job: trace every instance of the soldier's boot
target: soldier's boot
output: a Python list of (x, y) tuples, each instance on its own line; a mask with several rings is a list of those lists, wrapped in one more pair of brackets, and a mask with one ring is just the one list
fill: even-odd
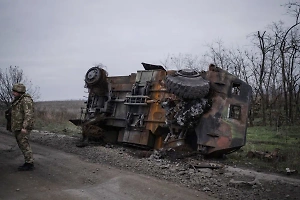
[(21, 171), (32, 171), (34, 168), (34, 164), (32, 163), (24, 163), (23, 165), (18, 167), (18, 170)]
[(84, 136), (83, 136), (82, 140), (76, 144), (76, 146), (81, 148), (82, 147), (88, 146), (88, 137)]

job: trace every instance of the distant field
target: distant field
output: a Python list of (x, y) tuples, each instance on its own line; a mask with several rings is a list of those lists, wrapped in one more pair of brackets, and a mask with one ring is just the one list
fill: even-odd
[(35, 116), (36, 120), (35, 124), (35, 128), (39, 130), (44, 130), (53, 132), (57, 133), (72, 134), (70, 135), (79, 134), (81, 132), (78, 127), (69, 122), (70, 119), (77, 119), (81, 117), (81, 109), (85, 107), (84, 100), (71, 100), (69, 101), (44, 101), (35, 103)]
[[(69, 120), (72, 119), (77, 119), (81, 117), (81, 108), (85, 108), (84, 100), (71, 100), (69, 101), (43, 101), (34, 103), (35, 107), (35, 129), (40, 130), (71, 135), (76, 136), (80, 136), (81, 132), (81, 129), (72, 124)], [(4, 111), (3, 109), (0, 109), (0, 126), (5, 127), (6, 125), (6, 121)]]
[(68, 101), (45, 101), (35, 102), (35, 107), (36, 111), (40, 111), (47, 110), (45, 111), (51, 110), (56, 112), (59, 111), (64, 111), (69, 113), (78, 114), (79, 114), (82, 107), (85, 107), (84, 100), (72, 100)]
[[(241, 148), (241, 150), (228, 155), (228, 163), (240, 165), (245, 165), (248, 167), (256, 167), (254, 168), (274, 171), (279, 171), (284, 173), (286, 168), (288, 168), (300, 171), (300, 139), (299, 126), (274, 128), (276, 127), (268, 127), (256, 126), (254, 127), (249, 127), (247, 131), (247, 142), (245, 146)], [(81, 117), (81, 108), (85, 108), (84, 100), (74, 100), (70, 101), (53, 101), (35, 102), (35, 129), (80, 137), (81, 135), (81, 128), (74, 125), (68, 120), (73, 119), (77, 119)], [(247, 157), (248, 151), (261, 153), (272, 152), (276, 149), (279, 149), (280, 160), (266, 160), (258, 158), (251, 158)], [(0, 109), (0, 126), (6, 126), (6, 121), (4, 117), (4, 111)]]

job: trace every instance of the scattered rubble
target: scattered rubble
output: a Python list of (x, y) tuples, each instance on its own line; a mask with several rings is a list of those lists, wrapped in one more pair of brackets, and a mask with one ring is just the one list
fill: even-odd
[[(176, 183), (184, 187), (188, 187), (192, 189), (205, 192), (209, 195), (218, 199), (298, 199), (300, 195), (299, 184), (300, 186), (300, 180), (286, 176), (280, 176), (272, 174), (268, 174), (247, 169), (242, 169), (237, 167), (225, 165), (220, 161), (216, 160), (207, 160), (201, 157), (194, 157), (172, 160), (164, 158), (167, 154), (160, 154), (159, 151), (144, 151), (142, 156), (133, 153), (133, 149), (117, 146), (108, 145), (98, 146), (89, 145), (84, 148), (79, 148), (75, 145), (79, 138), (66, 136), (62, 137), (53, 134), (34, 131), (31, 136), (31, 141), (45, 145), (50, 146), (57, 149), (77, 155), (87, 162), (98, 163), (137, 173), (155, 177)], [(292, 169), (287, 169), (287, 172), (294, 173)], [(3, 132), (1, 126), (0, 131)]]
[(286, 168), (286, 174), (289, 175), (293, 174), (297, 174), (299, 172), (296, 170), (291, 170), (290, 168)]
[(275, 151), (270, 152), (256, 151), (249, 151), (246, 156), (249, 158), (256, 158), (270, 162), (274, 162), (283, 161), (287, 158), (284, 155), (280, 154), (280, 150), (281, 149), (277, 148), (273, 150)]
[(259, 178), (256, 178), (252, 181), (238, 181), (231, 179), (229, 182), (229, 186), (232, 186), (236, 188), (239, 186), (248, 185), (248, 186), (261, 185), (261, 184), (258, 179)]

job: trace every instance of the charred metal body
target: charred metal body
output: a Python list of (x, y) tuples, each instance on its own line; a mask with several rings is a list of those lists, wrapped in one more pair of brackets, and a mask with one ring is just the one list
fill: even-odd
[(119, 142), (152, 149), (185, 147), (192, 150), (196, 150), (206, 155), (221, 154), (229, 153), (240, 148), (245, 145), (248, 113), (252, 91), (250, 86), (231, 74), (213, 65), (209, 65), (209, 70), (200, 73), (192, 70), (166, 71), (162, 66), (143, 63), (144, 69), (128, 76), (121, 76), (109, 77), (104, 69), (98, 67), (94, 67), (88, 70), (85, 77), (86, 87), (89, 91), (88, 99), (81, 119), (70, 121), (83, 127), (83, 138), (99, 138), (110, 143)]

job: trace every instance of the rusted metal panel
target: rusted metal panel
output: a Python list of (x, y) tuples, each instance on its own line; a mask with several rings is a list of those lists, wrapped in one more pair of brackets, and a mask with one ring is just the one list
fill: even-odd
[(133, 144), (141, 146), (153, 148), (154, 147), (155, 139), (153, 134), (148, 130), (139, 131), (137, 130), (124, 129), (122, 130), (121, 130), (118, 138), (118, 142)]
[[(100, 134), (111, 134), (108, 130), (117, 130), (118, 134), (118, 142), (154, 148), (158, 149), (164, 147), (169, 147), (174, 148), (179, 146), (190, 145), (190, 147), (200, 151), (204, 154), (223, 153), (228, 153), (245, 145), (248, 113), (250, 104), (251, 90), (250, 86), (228, 72), (211, 65), (208, 71), (200, 73), (192, 70), (174, 70), (166, 71), (161, 66), (142, 63), (146, 70), (140, 70), (128, 76), (123, 76), (107, 77), (105, 82), (103, 69), (93, 68), (86, 73), (86, 84), (90, 92), (85, 115), (82, 124), (92, 124), (98, 126), (105, 131)], [(103, 77), (98, 75), (102, 73)]]
[(198, 144), (205, 146), (207, 149), (208, 153), (217, 152), (225, 153), (228, 151), (239, 148), (245, 145), (248, 114), (250, 107), (250, 102), (252, 91), (250, 86), (244, 82), (238, 79), (234, 76), (225, 71), (218, 69), (218, 71), (209, 71), (206, 78), (210, 81), (212, 90), (211, 98), (213, 103), (211, 109), (203, 115), (196, 129)]

